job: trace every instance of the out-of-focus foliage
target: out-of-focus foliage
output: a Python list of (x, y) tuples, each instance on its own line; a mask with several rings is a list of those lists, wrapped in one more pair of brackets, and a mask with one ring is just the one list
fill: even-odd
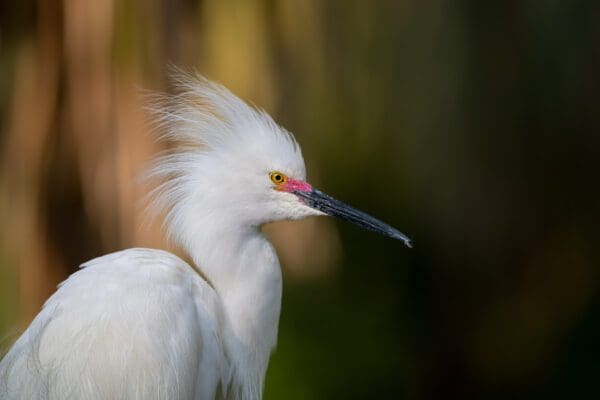
[(266, 399), (458, 398), (598, 398), (600, 320), (598, 227), (600, 206), (597, 174), (600, 157), (600, 4), (596, 1), (456, 1), (180, 0), (29, 0), (0, 3), (0, 332), (9, 334), (28, 323), (59, 282), (87, 258), (132, 245), (167, 247), (156, 224), (145, 224), (137, 202), (146, 189), (135, 182), (138, 173), (157, 148), (145, 119), (140, 89), (167, 90), (167, 64), (196, 69), (270, 111), (302, 144), (312, 182), (321, 188), (392, 223), (413, 237), (416, 249), (332, 221), (316, 220), (268, 227), (284, 262), (285, 287), (279, 346), (267, 375)]

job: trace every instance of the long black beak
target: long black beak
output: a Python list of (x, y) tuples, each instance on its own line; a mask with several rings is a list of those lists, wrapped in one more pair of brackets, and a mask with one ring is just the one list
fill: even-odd
[(314, 188), (310, 191), (306, 191), (296, 190), (292, 192), (305, 201), (305, 204), (330, 216), (335, 216), (348, 221), (366, 229), (403, 241), (405, 245), (411, 248), (412, 246), (411, 240), (405, 235), (394, 228), (373, 217), (342, 202), (337, 200)]

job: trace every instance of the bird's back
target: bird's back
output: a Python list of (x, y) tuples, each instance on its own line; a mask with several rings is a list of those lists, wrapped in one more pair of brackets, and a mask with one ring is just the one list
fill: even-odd
[(60, 286), (58, 291), (48, 300), (40, 313), (0, 363), (0, 399), (195, 399), (214, 398), (219, 384), (226, 378), (227, 368), (219, 334), (220, 306), (214, 290), (186, 263), (170, 253), (147, 249), (130, 249), (95, 259), (87, 263)]

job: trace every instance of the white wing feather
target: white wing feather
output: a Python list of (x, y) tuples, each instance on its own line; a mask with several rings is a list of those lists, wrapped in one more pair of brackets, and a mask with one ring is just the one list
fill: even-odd
[(177, 257), (164, 251), (145, 249), (129, 249), (92, 260), (63, 283), (58, 290), (46, 303), (41, 312), (0, 363), (0, 399), (213, 399), (221, 388), (227, 388), (229, 370), (219, 337), (220, 309), (219, 300), (212, 288), (187, 264)]

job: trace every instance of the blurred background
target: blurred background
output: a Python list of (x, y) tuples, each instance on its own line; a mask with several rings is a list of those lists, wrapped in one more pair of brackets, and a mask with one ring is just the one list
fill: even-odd
[(600, 2), (590, 0), (485, 2), (477, 0), (384, 1), (338, 0), (24, 0), (0, 3), (0, 334), (4, 348), (24, 329), (59, 283), (89, 258), (130, 246), (171, 247), (163, 241), (159, 223), (146, 223), (140, 201), (146, 190), (136, 178), (160, 147), (155, 143), (143, 107), (143, 90), (168, 91), (168, 64), (197, 70), (268, 110), (303, 146), (310, 181), (335, 196), (386, 220), (413, 238), (415, 249), (339, 222), (323, 218), (266, 227), (281, 256), (285, 282), (279, 344), (268, 371), (265, 399), (465, 398), (470, 399), (599, 398), (600, 351), (599, 202), (600, 118)]

